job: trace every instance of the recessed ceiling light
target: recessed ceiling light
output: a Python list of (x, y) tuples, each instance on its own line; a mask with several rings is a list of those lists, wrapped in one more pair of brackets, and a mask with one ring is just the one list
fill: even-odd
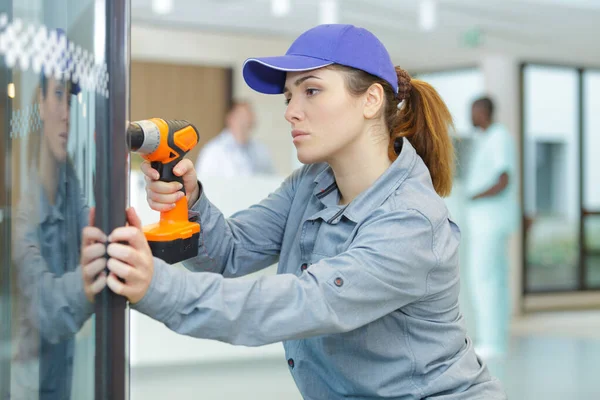
[(152, 3), (152, 9), (154, 13), (162, 15), (168, 14), (172, 12), (173, 11), (174, 1), (172, 0), (153, 0)]
[(276, 17), (283, 17), (289, 14), (291, 9), (291, 0), (271, 0), (271, 13)]
[(419, 24), (421, 29), (425, 31), (430, 31), (434, 29), (437, 21), (437, 4), (435, 0), (420, 0), (419, 7)]
[(337, 24), (339, 21), (339, 5), (337, 0), (321, 0), (319, 6), (320, 4), (319, 13), (319, 19), (321, 24)]

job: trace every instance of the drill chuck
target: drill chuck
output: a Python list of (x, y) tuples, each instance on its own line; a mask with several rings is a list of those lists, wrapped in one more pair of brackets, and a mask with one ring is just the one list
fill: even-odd
[(141, 154), (152, 154), (159, 146), (161, 137), (159, 127), (153, 122), (149, 120), (140, 120), (142, 121), (137, 121), (130, 124), (127, 130), (128, 141), (131, 150)]

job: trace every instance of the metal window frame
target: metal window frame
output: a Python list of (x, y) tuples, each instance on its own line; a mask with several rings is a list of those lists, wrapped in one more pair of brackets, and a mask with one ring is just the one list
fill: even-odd
[[(95, 194), (96, 206), (95, 225), (107, 233), (120, 226), (124, 226), (126, 221), (125, 210), (128, 202), (129, 156), (126, 140), (126, 128), (129, 117), (130, 35), (130, 0), (106, 0), (105, 58), (109, 76), (108, 88), (109, 94), (108, 98), (96, 93), (96, 171)], [(96, 316), (95, 355), (95, 400), (124, 400), (129, 398), (129, 311), (126, 299), (115, 294), (106, 287), (96, 298), (95, 307)]]
[[(552, 67), (559, 68), (571, 68), (577, 72), (577, 87), (578, 111), (577, 115), (578, 129), (577, 135), (579, 156), (578, 165), (578, 176), (579, 186), (578, 195), (579, 217), (578, 246), (579, 252), (577, 266), (577, 287), (573, 289), (552, 288), (531, 290), (528, 286), (527, 238), (524, 203), (525, 177), (524, 164), (525, 152), (521, 151), (520, 155), (521, 185), (521, 198), (522, 220), (521, 228), (522, 262), (521, 292), (526, 302), (529, 297), (533, 304), (537, 304), (536, 299), (548, 299), (548, 295), (559, 295), (563, 298), (570, 296), (579, 300), (571, 302), (567, 301), (563, 307), (558, 304), (549, 308), (583, 308), (578, 295), (582, 293), (589, 293), (592, 297), (600, 293), (600, 287), (590, 287), (587, 278), (587, 269), (586, 256), (592, 253), (585, 248), (585, 241), (586, 237), (585, 224), (587, 217), (600, 215), (600, 210), (588, 210), (584, 208), (586, 167), (585, 163), (585, 113), (584, 74), (588, 71), (600, 71), (600, 67), (540, 62), (529, 62), (525, 61), (520, 64), (519, 79), (520, 123), (520, 132), (521, 148), (524, 149), (525, 143), (525, 124), (526, 120), (525, 113), (526, 108), (525, 99), (525, 69), (530, 66)], [(546, 308), (541, 303), (538, 307), (534, 305), (533, 308)]]

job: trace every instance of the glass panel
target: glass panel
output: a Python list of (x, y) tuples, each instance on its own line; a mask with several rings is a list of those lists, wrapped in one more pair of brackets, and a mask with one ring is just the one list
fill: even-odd
[(2, 123), (8, 128), (2, 136), (3, 147), (11, 150), (3, 157), (10, 185), (2, 184), (0, 197), (9, 196), (3, 213), (10, 216), (10, 223), (1, 239), (2, 253), (12, 255), (0, 265), (0, 274), (10, 279), (3, 292), (3, 326), (9, 325), (10, 333), (0, 344), (0, 353), (3, 377), (0, 398), (23, 399), (92, 399), (94, 395), (94, 307), (84, 292), (81, 269), (79, 265), (82, 229), (88, 224), (89, 210), (94, 204), (95, 149), (94, 140), (94, 113), (96, 93), (105, 95), (103, 70), (94, 65), (94, 0), (35, 1), (2, 1), (3, 8), (0, 14), (0, 67), (2, 75), (11, 79), (1, 87), (2, 104), (7, 104)]
[(529, 66), (524, 69), (524, 99), (525, 115), (524, 138), (524, 189), (525, 215), (528, 221), (526, 251), (527, 285), (526, 290), (576, 289), (578, 283), (579, 225), (580, 212), (578, 195), (579, 191), (578, 108), (578, 75), (576, 69), (555, 67)]
[(583, 78), (584, 102), (584, 172), (584, 196), (583, 200), (584, 208), (595, 211), (600, 211), (600, 159), (596, 154), (600, 148), (600, 71), (585, 71)]
[(600, 216), (587, 217), (584, 222), (585, 226), (585, 242), (586, 254), (587, 282), (587, 286), (595, 288), (600, 288)]
[[(583, 171), (584, 181), (583, 208), (590, 212), (600, 212), (600, 159), (592, 153), (600, 148), (600, 116), (598, 112), (600, 108), (600, 71), (586, 71), (583, 76), (584, 104), (584, 150)], [(587, 286), (594, 288), (600, 288), (600, 216), (589, 216), (584, 219), (585, 229), (585, 266), (587, 270)]]

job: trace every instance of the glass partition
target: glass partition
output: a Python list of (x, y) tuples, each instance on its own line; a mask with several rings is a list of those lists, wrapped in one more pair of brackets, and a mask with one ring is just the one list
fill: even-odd
[[(115, 296), (105, 292), (95, 298), (84, 290), (80, 259), (83, 228), (90, 223), (90, 210), (96, 208), (96, 225), (105, 230), (116, 225), (114, 221), (102, 224), (98, 217), (112, 213), (124, 224), (126, 179), (115, 180), (120, 192), (99, 188), (98, 182), (107, 179), (112, 167), (127, 177), (124, 135), (127, 103), (122, 100), (126, 95), (127, 68), (122, 65), (129, 48), (104, 41), (105, 37), (121, 28), (115, 40), (123, 40), (126, 32), (117, 23), (123, 20), (124, 1), (64, 0), (1, 0), (0, 5), (0, 107), (2, 172), (0, 187), (0, 399), (122, 399), (125, 394), (124, 367), (116, 371), (123, 376), (118, 380), (107, 380), (106, 374), (116, 369), (103, 361), (110, 359), (121, 365), (125, 364), (124, 347), (126, 336), (118, 327), (125, 326), (125, 302), (105, 301)], [(99, 374), (112, 394), (99, 396), (97, 391)], [(119, 6), (121, 18), (108, 18)], [(111, 166), (109, 154), (123, 160)], [(121, 130), (110, 128), (108, 122), (121, 124)], [(119, 91), (110, 94), (113, 84), (121, 84)], [(109, 203), (116, 209), (122, 209), (121, 215), (110, 210)], [(122, 139), (116, 141), (107, 137), (107, 132)], [(112, 322), (99, 324), (108, 315)], [(114, 75), (115, 65), (122, 76)]]

